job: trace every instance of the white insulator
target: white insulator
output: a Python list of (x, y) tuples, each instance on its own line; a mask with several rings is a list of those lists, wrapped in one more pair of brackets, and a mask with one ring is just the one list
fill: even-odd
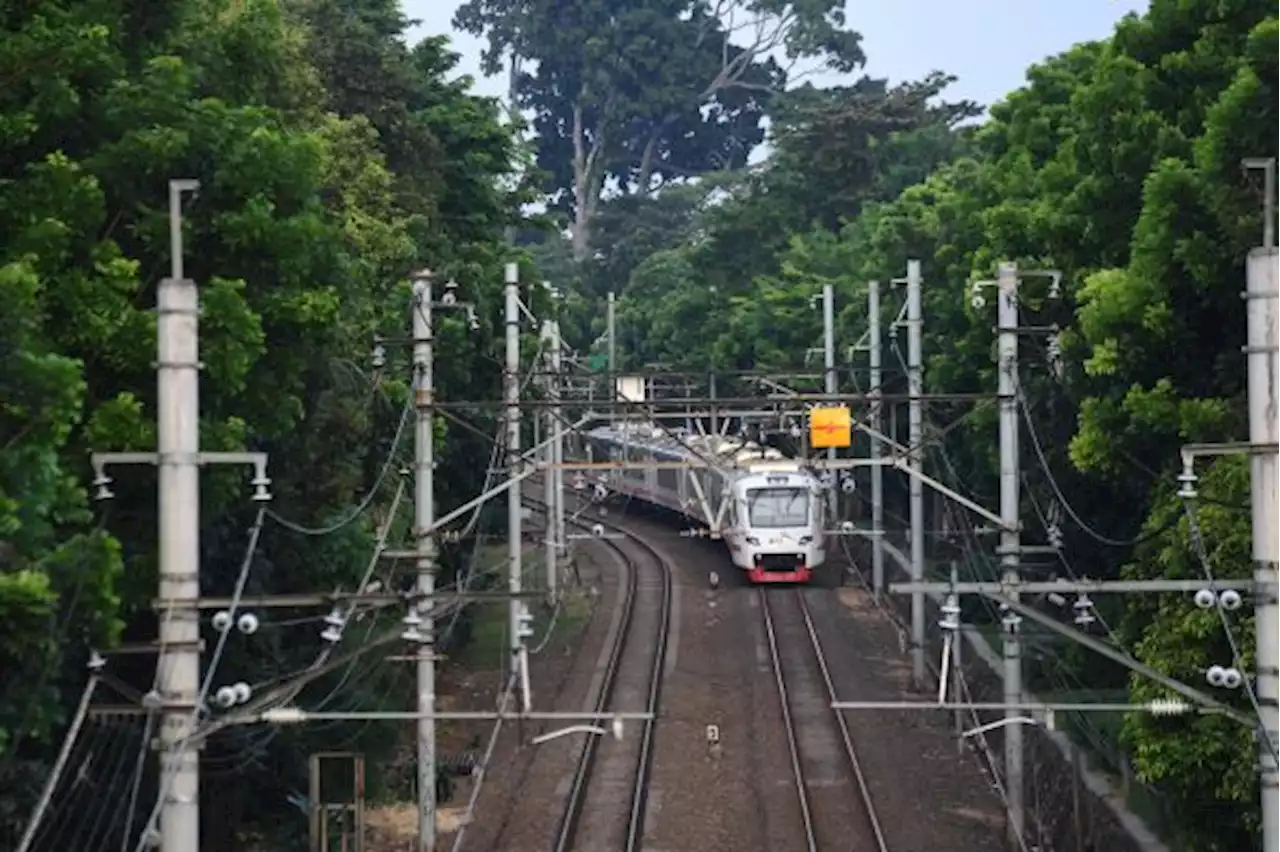
[(243, 681), (235, 683), (231, 687), (236, 703), (242, 704), (248, 701), (252, 694), (252, 689), (248, 683)]
[(1219, 598), (1221, 605), (1224, 610), (1233, 611), (1239, 609), (1242, 603), (1242, 596), (1235, 590), (1229, 589), (1222, 592)]
[(1217, 687), (1221, 687), (1225, 685), (1226, 675), (1226, 671), (1222, 666), (1214, 665), (1209, 668), (1206, 673), (1207, 682), (1211, 685)]
[(1147, 703), (1147, 708), (1150, 713), (1156, 716), (1173, 716), (1186, 714), (1192, 709), (1190, 704), (1182, 699), (1174, 698), (1162, 698), (1153, 700)]
[(214, 700), (220, 707), (227, 708), (232, 707), (236, 700), (236, 694), (234, 689), (230, 686), (222, 686), (215, 693)]
[(253, 613), (243, 613), (237, 621), (237, 627), (239, 631), (247, 635), (251, 635), (257, 631), (260, 625), (259, 620)]
[(232, 622), (231, 613), (227, 610), (221, 610), (212, 615), (211, 623), (214, 629), (221, 633), (225, 633), (230, 627)]
[(1212, 591), (1207, 588), (1199, 589), (1195, 594), (1194, 599), (1196, 606), (1202, 609), (1208, 609), (1214, 606), (1215, 602), (1215, 597)]
[(1231, 667), (1223, 670), (1222, 687), (1229, 689), (1236, 689), (1240, 687), (1243, 681), (1243, 675), (1238, 669)]

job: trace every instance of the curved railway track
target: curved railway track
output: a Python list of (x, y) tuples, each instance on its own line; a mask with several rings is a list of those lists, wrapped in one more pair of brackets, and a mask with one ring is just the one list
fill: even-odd
[(854, 743), (842, 714), (829, 706), (836, 696), (832, 680), (802, 589), (759, 589), (759, 598), (787, 741), (807, 852), (842, 850), (849, 852), (889, 852)]
[[(593, 712), (604, 713), (612, 707), (631, 709), (641, 706), (656, 717), (641, 722), (639, 734), (616, 741), (589, 734), (579, 754), (552, 846), (553, 852), (567, 852), (576, 848), (618, 849), (633, 852), (641, 850), (654, 748), (654, 738), (671, 622), (673, 586), (671, 566), (664, 556), (633, 533), (615, 524), (598, 520), (593, 522), (626, 537), (624, 544), (605, 538), (600, 542), (618, 553), (627, 567), (622, 616), (611, 643), (601, 681), (593, 703)], [(526, 502), (546, 508), (540, 499), (526, 496)], [(592, 525), (577, 521), (573, 525), (586, 529)]]

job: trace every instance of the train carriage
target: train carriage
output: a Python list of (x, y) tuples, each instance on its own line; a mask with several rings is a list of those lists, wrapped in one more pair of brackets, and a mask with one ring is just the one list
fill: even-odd
[[(604, 481), (612, 491), (675, 511), (706, 527), (728, 547), (733, 564), (745, 572), (752, 583), (778, 582), (807, 583), (826, 559), (824, 527), (825, 502), (820, 481), (796, 459), (787, 458), (777, 451), (740, 438), (672, 433), (654, 426), (621, 423), (588, 431), (585, 442), (592, 460), (624, 462), (634, 467), (609, 472)], [(678, 469), (673, 463), (690, 465)]]

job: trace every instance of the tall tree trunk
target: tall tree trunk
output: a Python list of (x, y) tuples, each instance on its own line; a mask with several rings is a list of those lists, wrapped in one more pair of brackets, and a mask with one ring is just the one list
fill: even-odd
[(575, 214), (571, 241), (574, 261), (579, 263), (584, 262), (590, 255), (590, 229), (602, 189), (603, 179), (601, 164), (605, 140), (603, 122), (598, 125), (589, 144), (586, 138), (582, 104), (578, 103), (573, 108), (573, 187)]

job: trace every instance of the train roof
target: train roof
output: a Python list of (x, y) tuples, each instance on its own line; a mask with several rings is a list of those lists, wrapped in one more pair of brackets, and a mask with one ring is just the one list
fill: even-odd
[(692, 433), (685, 429), (666, 430), (651, 424), (617, 423), (592, 429), (588, 434), (601, 439), (630, 444), (650, 450), (657, 454), (670, 454), (679, 460), (698, 461), (713, 461), (726, 467), (738, 468), (750, 472), (803, 472), (800, 460), (788, 457), (775, 448), (766, 447), (742, 437)]

